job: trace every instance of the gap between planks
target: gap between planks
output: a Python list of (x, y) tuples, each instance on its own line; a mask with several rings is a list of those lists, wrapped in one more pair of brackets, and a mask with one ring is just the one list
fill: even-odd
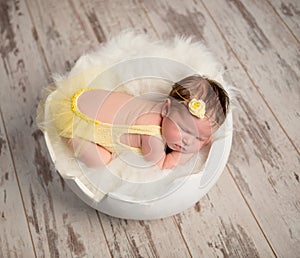
[(236, 59), (243, 69), (246, 74), (248, 78), (251, 82), (260, 96), (261, 97), (268, 108), (277, 122), (283, 132), (298, 154), (299, 155), (300, 155), (300, 151), (287, 132), (277, 117), (259, 89), (250, 75), (247, 70), (245, 66), (240, 59), (229, 42), (226, 38), (224, 34), (219, 26), (215, 20), (207, 7), (204, 3), (203, 0), (200, 0), (206, 11), (212, 20), (215, 25), (221, 36), (229, 47)]
[(295, 39), (298, 44), (300, 43), (300, 41), (296, 35), (286, 22), (284, 20), (280, 14), (279, 14), (277, 10), (272, 4), (270, 1), (271, 0), (265, 0), (270, 6), (279, 18), (281, 21), (285, 26), (290, 33)]
[(95, 210), (96, 214), (97, 214), (98, 220), (104, 236), (107, 248), (109, 251), (111, 257), (113, 258), (113, 255), (109, 246), (107, 237), (103, 226), (102, 221), (99, 214), (100, 211)]
[(37, 257), (36, 251), (33, 239), (32, 233), (30, 229), (27, 212), (26, 212), (24, 199), (20, 186), (19, 178), (17, 173), (16, 170), (15, 161), (13, 156), (12, 153), (11, 144), (8, 135), (4, 119), (2, 112), (1, 105), (0, 108), (0, 119), (2, 120), (4, 131), (6, 137), (8, 149), (9, 149), (9, 153), (13, 167), (14, 172), (16, 179), (22, 204), (22, 206), (25, 216), (27, 226), (30, 237), (31, 242), (33, 250), (35, 257)]
[(39, 52), (42, 59), (46, 67), (47, 72), (50, 76), (51, 73), (50, 71), (51, 71), (49, 64), (47, 61), (45, 53), (43, 48), (40, 42), (37, 30), (36, 31), (36, 26), (33, 18), (32, 13), (28, 4), (28, 0), (25, 0), (25, 5), (27, 9), (29, 16), (30, 19), (32, 24), (34, 25), (32, 29), (32, 32), (36, 40), (38, 47), (38, 52)]
[(262, 234), (266, 241), (273, 253), (274, 257), (277, 257), (276, 253), (269, 240), (263, 230), (263, 229), (260, 224), (251, 207), (245, 197), (240, 187), (236, 181), (231, 170), (227, 164), (226, 167), (228, 170), (233, 181), (237, 188), (240, 193), (241, 196), (248, 208), (254, 219)]
[[(239, 62), (247, 76), (250, 81), (253, 85), (265, 104), (266, 104), (272, 115), (282, 131), (283, 131), (285, 135), (288, 139), (298, 154), (299, 154), (299, 151), (289, 136), (287, 132), (283, 127), (279, 120), (277, 118), (272, 109), (261, 93), (256, 84), (255, 84), (247, 70), (232, 47), (228, 40), (227, 40), (222, 32), (222, 29), (220, 28), (208, 9), (201, 0), (202, 3), (207, 13), (210, 17), (223, 39), (230, 48), (236, 59)], [(271, 249), (275, 256), (276, 256), (275, 250), (272, 247), (270, 242), (261, 227), (258, 221), (244, 195), (243, 194), (232, 173), (228, 166), (227, 167), (233, 179), (241, 194), (251, 213), (264, 236)], [(282, 20), (281, 18), (280, 21)]]

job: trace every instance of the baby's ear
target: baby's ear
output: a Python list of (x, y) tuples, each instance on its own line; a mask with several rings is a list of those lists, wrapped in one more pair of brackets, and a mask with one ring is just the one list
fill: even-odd
[(162, 113), (161, 113), (163, 117), (169, 116), (168, 115), (170, 111), (170, 109), (171, 101), (168, 97), (164, 102), (162, 110)]

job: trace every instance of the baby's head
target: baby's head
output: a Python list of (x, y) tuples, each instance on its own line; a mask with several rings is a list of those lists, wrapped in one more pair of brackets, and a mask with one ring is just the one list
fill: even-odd
[(200, 103), (205, 103), (205, 112), (204, 116), (209, 119), (213, 127), (217, 129), (224, 122), (227, 115), (228, 110), (229, 100), (227, 93), (219, 83), (215, 81), (199, 75), (192, 75), (181, 80), (173, 85), (169, 96), (178, 101), (181, 102), (188, 107), (190, 101), (194, 99), (204, 101)]
[(162, 129), (162, 134), (169, 147), (174, 150), (184, 152), (196, 152), (211, 141), (212, 133), (218, 129), (225, 120), (228, 112), (229, 100), (227, 93), (219, 83), (213, 80), (198, 75), (194, 75), (185, 78), (182, 80), (174, 84), (164, 107)]

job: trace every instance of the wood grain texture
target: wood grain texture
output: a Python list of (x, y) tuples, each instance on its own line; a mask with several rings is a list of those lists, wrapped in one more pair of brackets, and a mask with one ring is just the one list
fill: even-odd
[[(93, 49), (92, 47), (97, 45), (97, 41), (94, 35), (93, 30), (87, 16), (78, 13), (72, 1), (49, 1), (31, 0), (26, 3), (34, 24), (33, 31), (34, 38), (40, 49), (41, 54), (43, 55), (48, 66), (49, 72), (62, 74), (70, 70), (79, 56)], [(100, 42), (105, 41), (103, 35), (98, 38)]]
[[(272, 111), (268, 107), (253, 83), (253, 79), (244, 71), (244, 65), (237, 60), (235, 54), (231, 51), (232, 47), (224, 39), (203, 5), (190, 1), (183, 3), (176, 1), (171, 3), (160, 1), (156, 5), (143, 1), (142, 3), (148, 15), (158, 32), (165, 38), (176, 33), (187, 35), (193, 34), (200, 40), (204, 41), (227, 68), (226, 76), (228, 82), (236, 86), (240, 91), (237, 101), (237, 108), (234, 114), (234, 123), (235, 128), (233, 146), (229, 162), (229, 167), (240, 190), (243, 194), (255, 217), (271, 245), (277, 255), (296, 257), (300, 238), (299, 233), (299, 175), (298, 171), (299, 163), (299, 155), (283, 131)], [(260, 60), (265, 66), (271, 62), (268, 57)], [(253, 52), (249, 51), (244, 60), (249, 60)], [(245, 48), (249, 45), (245, 44)]]
[(278, 0), (266, 0), (275, 10), (276, 13), (281, 17), (283, 21), (296, 39), (297, 39), (298, 43), (300, 43), (300, 2), (297, 0), (290, 0), (286, 1)]
[(218, 182), (209, 192), (206, 196), (199, 201), (193, 208), (175, 216), (176, 220), (189, 247), (193, 258), (194, 257), (275, 257), (265, 238), (248, 208), (244, 203), (244, 201), (227, 170), (225, 170)]
[[(232, 257), (298, 257), (300, 242), (299, 138), (297, 134), (299, 121), (299, 8), (298, 1), (267, 0), (263, 1), (230, 0), (224, 1), (165, 1), (120, 0), (108, 1), (95, 0), (91, 1), (76, 0), (56, 1), (28, 0), (24, 1), (0, 1), (0, 52), (1, 56), (0, 73), (1, 82), (0, 89), (0, 185), (0, 256), (29, 257)], [(47, 85), (53, 72), (64, 73), (69, 70), (80, 55), (93, 49), (121, 31), (130, 28), (147, 33), (156, 38), (166, 39), (176, 34), (193, 35), (210, 47), (227, 69), (226, 80), (240, 89), (234, 114), (234, 142), (228, 166), (220, 180), (203, 199), (192, 208), (174, 217), (155, 221), (133, 221), (116, 219), (94, 211), (82, 202), (67, 188), (51, 163), (42, 134), (35, 126), (35, 113), (41, 88)]]
[(6, 135), (1, 112), (0, 115), (0, 165), (1, 163), (0, 172), (0, 257), (35, 257), (35, 253), (33, 247), (24, 209), (14, 169), (13, 162), (10, 152), (8, 141)]
[(230, 45), (255, 85), (282, 126), (299, 152), (300, 152), (300, 141), (298, 134), (297, 126), (300, 122), (299, 108), (300, 98), (300, 88), (298, 87), (300, 79), (300, 46), (291, 33), (281, 22), (281, 20), (276, 14), (269, 4), (264, 1), (260, 1), (228, 0), (226, 5), (221, 10), (219, 7), (223, 1), (204, 1), (206, 7), (219, 28)]
[(2, 93), (0, 101), (8, 137), (17, 175), (20, 183), (20, 190), (24, 199), (24, 203), (35, 250), (38, 257), (82, 257), (87, 255), (87, 249), (91, 255), (101, 255), (109, 257), (110, 255), (96, 212), (78, 200), (72, 192), (68, 190), (50, 162), (41, 132), (37, 130), (35, 123), (35, 114), (41, 85), (47, 85), (48, 71), (44, 59), (40, 54), (35, 30), (23, 1), (19, 2), (6, 2), (8, 20), (5, 31), (1, 30), (1, 36), (7, 45), (1, 47), (2, 66), (0, 72)]
[(117, 219), (101, 214), (101, 220), (107, 236), (107, 240), (113, 257), (187, 257), (191, 257), (185, 244), (180, 235), (180, 232), (171, 218), (162, 219), (153, 221), (137, 221)]
[(82, 7), (81, 14), (82, 15), (86, 14), (89, 19), (89, 21), (92, 25), (95, 35), (99, 34), (99, 31), (102, 31), (107, 39), (116, 35), (121, 31), (129, 29), (133, 29), (138, 32), (145, 33), (155, 37), (156, 35), (153, 27), (152, 27), (150, 22), (147, 18), (147, 16), (137, 3), (134, 1), (126, 1), (118, 0), (110, 1), (95, 0), (91, 1), (80, 1), (80, 3), (74, 3), (79, 11)]

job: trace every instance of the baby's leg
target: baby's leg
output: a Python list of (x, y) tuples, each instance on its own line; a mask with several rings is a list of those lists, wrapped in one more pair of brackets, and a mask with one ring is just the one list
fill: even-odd
[(85, 163), (88, 167), (95, 168), (102, 166), (109, 163), (111, 160), (112, 156), (110, 152), (104, 148), (92, 142), (77, 138), (73, 139), (70, 139), (69, 144), (72, 146), (76, 156), (81, 161)]

